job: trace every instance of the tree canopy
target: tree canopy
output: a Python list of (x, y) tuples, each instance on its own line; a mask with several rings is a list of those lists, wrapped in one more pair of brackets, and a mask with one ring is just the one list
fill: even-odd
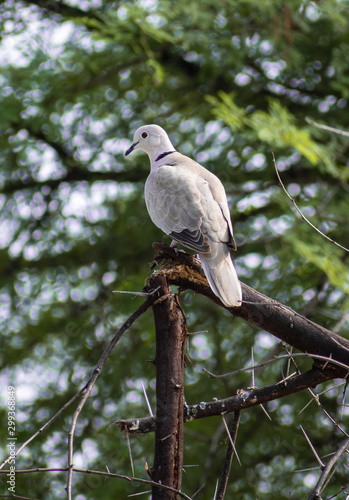
[[(26, 441), (85, 385), (112, 335), (145, 299), (112, 291), (142, 291), (154, 258), (153, 242), (171, 242), (150, 220), (142, 197), (150, 162), (143, 152), (124, 158), (136, 128), (153, 122), (165, 128), (177, 150), (197, 160), (221, 179), (228, 195), (238, 250), (232, 255), (240, 281), (327, 329), (348, 339), (349, 280), (348, 259), (349, 235), (349, 137), (325, 128), (349, 131), (349, 4), (340, 0), (302, 1), (144, 0), (6, 1), (1, 3), (0, 80), (0, 280), (2, 459), (7, 459), (7, 386), (16, 387), (16, 446)], [(307, 390), (242, 411), (236, 443), (241, 466), (234, 457), (226, 498), (305, 498), (312, 491), (322, 472), (302, 428), (324, 462), (340, 445), (348, 413), (344, 379), (318, 385), (319, 401)], [(74, 466), (149, 479), (143, 463), (153, 464), (153, 434), (127, 436), (112, 424), (115, 420), (149, 416), (143, 386), (154, 409), (155, 399), (155, 339), (153, 318), (149, 310), (136, 320), (111, 353), (76, 424)], [(292, 348), (257, 325), (232, 315), (200, 294), (190, 290), (179, 293), (190, 334), (186, 349), (189, 360), (185, 368), (184, 395), (187, 405), (234, 396), (239, 388), (269, 386), (292, 374), (308, 370), (313, 362), (308, 358), (281, 359), (253, 371), (242, 372), (227, 378), (210, 378), (203, 369), (216, 374), (229, 373), (292, 352)], [(226, 453), (226, 430), (220, 416), (185, 423), (183, 492), (203, 500), (213, 498)], [(67, 434), (75, 406), (68, 406), (57, 419), (26, 446), (16, 459), (16, 469), (63, 468), (67, 465)], [(147, 486), (130, 481), (76, 473), (73, 479), (74, 496), (77, 500), (120, 498), (146, 490)], [(65, 498), (66, 473), (17, 474), (15, 494), (33, 498)], [(342, 457), (325, 490), (325, 498), (341, 497), (349, 488), (346, 464)], [(278, 182), (272, 152), (285, 188), (308, 221), (340, 246), (324, 238), (303, 220)], [(7, 479), (0, 475), (2, 493), (7, 493)]]

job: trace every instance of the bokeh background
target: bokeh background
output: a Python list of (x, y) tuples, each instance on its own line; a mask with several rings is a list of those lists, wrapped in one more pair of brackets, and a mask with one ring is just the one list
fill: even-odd
[[(8, 384), (17, 387), (17, 443), (25, 441), (85, 384), (114, 330), (139, 306), (143, 298), (111, 293), (115, 290), (142, 291), (153, 258), (152, 241), (171, 241), (151, 223), (144, 204), (143, 188), (150, 164), (144, 152), (123, 157), (138, 126), (153, 122), (165, 128), (177, 149), (200, 162), (223, 180), (229, 200), (238, 249), (233, 257), (240, 280), (342, 335), (348, 335), (349, 275), (348, 254), (320, 236), (300, 218), (278, 184), (271, 156), (274, 151), (284, 184), (305, 215), (324, 233), (348, 248), (349, 244), (348, 138), (318, 129), (306, 123), (306, 117), (328, 126), (349, 131), (349, 7), (347, 1), (193, 0), (151, 0), (111, 2), (98, 0), (6, 1), (0, 5), (0, 235), (1, 429), (0, 458), (6, 458), (6, 397)], [(259, 406), (243, 412), (237, 442), (242, 467), (234, 461), (227, 497), (248, 500), (306, 498), (319, 477), (318, 465), (300, 429), (302, 424), (322, 458), (335, 450), (342, 436), (314, 402), (301, 411), (312, 398), (307, 391), (266, 405), (271, 422)], [(149, 310), (127, 332), (110, 357), (78, 421), (74, 460), (75, 466), (132, 475), (126, 436), (110, 424), (119, 418), (143, 417), (148, 415), (142, 383), (154, 408), (155, 399), (155, 369), (150, 362), (155, 353), (153, 318)], [(276, 338), (229, 314), (203, 297), (187, 292), (180, 295), (191, 332), (202, 332), (192, 337), (186, 351), (196, 366), (187, 365), (185, 395), (188, 404), (226, 397), (251, 384), (251, 373), (244, 373), (230, 379), (210, 380), (201, 368), (220, 374), (250, 365), (252, 346), (255, 363), (287, 350)], [(225, 432), (219, 417), (185, 424), (185, 466), (183, 489), (190, 496), (204, 484), (196, 499), (212, 499), (226, 451)], [(69, 407), (53, 424), (26, 447), (17, 459), (16, 468), (67, 466), (67, 432), (74, 407)], [(145, 486), (114, 479), (74, 475), (75, 500), (122, 498), (146, 490)], [(64, 498), (66, 477), (62, 472), (16, 476), (16, 494), (32, 498)], [(349, 416), (341, 387), (333, 382), (317, 389), (328, 412), (344, 426)], [(153, 463), (153, 436), (130, 437), (135, 476), (147, 478), (143, 462)], [(342, 459), (326, 490), (326, 498), (344, 498), (348, 480), (346, 459)], [(287, 364), (276, 363), (256, 372), (256, 386), (274, 383), (287, 373)], [(0, 477), (0, 494), (7, 494), (6, 478)], [(301, 370), (310, 366), (310, 361), (298, 361)]]

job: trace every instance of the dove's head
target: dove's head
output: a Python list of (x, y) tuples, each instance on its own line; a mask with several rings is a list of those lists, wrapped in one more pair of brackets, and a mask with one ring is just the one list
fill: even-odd
[(125, 156), (129, 155), (134, 150), (141, 150), (145, 152), (149, 155), (151, 161), (156, 159), (160, 154), (175, 150), (166, 132), (160, 126), (153, 124), (140, 127), (136, 131), (133, 138), (133, 143), (129, 149), (125, 152)]

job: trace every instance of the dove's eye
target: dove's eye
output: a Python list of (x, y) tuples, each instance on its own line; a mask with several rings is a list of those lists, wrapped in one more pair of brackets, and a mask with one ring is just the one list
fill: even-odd
[(147, 138), (148, 137), (148, 133), (147, 132), (143, 132), (142, 134), (142, 138)]

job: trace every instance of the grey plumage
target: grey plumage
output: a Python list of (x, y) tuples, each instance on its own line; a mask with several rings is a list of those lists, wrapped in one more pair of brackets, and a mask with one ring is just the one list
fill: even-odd
[(135, 149), (143, 150), (148, 154), (151, 164), (151, 171), (145, 185), (145, 201), (150, 216), (154, 224), (175, 240), (198, 253), (207, 279), (213, 291), (226, 306), (240, 306), (242, 298), (241, 288), (230, 254), (229, 247), (236, 249), (228, 204), (224, 187), (216, 176), (196, 162), (176, 151), (166, 133), (162, 128), (156, 125), (146, 125), (138, 129), (134, 135), (134, 142), (125, 154), (129, 154)]

